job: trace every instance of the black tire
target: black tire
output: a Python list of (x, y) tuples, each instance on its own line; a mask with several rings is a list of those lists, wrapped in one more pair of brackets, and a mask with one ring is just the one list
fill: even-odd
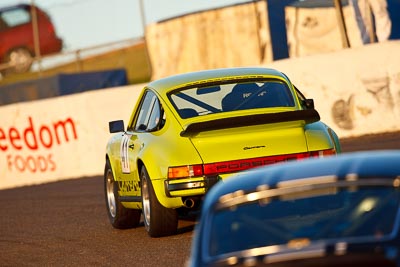
[(145, 167), (142, 167), (141, 172), (141, 181), (142, 203), (142, 211), (146, 230), (151, 237), (158, 237), (167, 236), (171, 235), (176, 234), (178, 225), (178, 215), (176, 210), (172, 209), (166, 208), (160, 204), (155, 194), (154, 189), (152, 185), (151, 180)]
[(104, 175), (104, 189), (107, 212), (110, 222), (114, 228), (120, 229), (124, 229), (136, 227), (140, 224), (141, 210), (133, 209), (129, 209), (124, 207), (119, 200), (118, 193), (118, 183), (115, 181), (109, 160), (106, 160)]

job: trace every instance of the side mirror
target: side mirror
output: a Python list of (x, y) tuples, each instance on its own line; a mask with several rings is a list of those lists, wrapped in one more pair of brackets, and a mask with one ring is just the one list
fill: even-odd
[(123, 132), (125, 129), (124, 125), (124, 121), (122, 120), (119, 120), (115, 121), (110, 121), (109, 124), (109, 132), (112, 133)]
[(312, 99), (304, 99), (302, 102), (302, 103), (305, 107), (307, 109), (315, 109), (314, 102), (314, 100)]

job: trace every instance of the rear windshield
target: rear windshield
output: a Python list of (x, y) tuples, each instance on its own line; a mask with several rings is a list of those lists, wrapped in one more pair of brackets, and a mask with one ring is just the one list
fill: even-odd
[(214, 256), (227, 253), (260, 247), (287, 244), (292, 240), (306, 239), (311, 241), (315, 240), (343, 238), (369, 238), (374, 240), (384, 238), (391, 234), (395, 229), (398, 220), (399, 212), (400, 191), (396, 189), (387, 187), (366, 187), (357, 191), (349, 189), (337, 192), (333, 194), (296, 199), (284, 198), (267, 203), (254, 202), (238, 206), (233, 209), (224, 209), (219, 211), (213, 216), (209, 234), (209, 255)]
[(173, 92), (169, 97), (172, 103), (175, 107), (182, 118), (189, 118), (201, 115), (223, 112), (272, 107), (295, 107), (294, 98), (286, 83), (278, 80), (271, 80), (267, 81), (259, 82), (232, 83), (209, 87), (191, 88)]

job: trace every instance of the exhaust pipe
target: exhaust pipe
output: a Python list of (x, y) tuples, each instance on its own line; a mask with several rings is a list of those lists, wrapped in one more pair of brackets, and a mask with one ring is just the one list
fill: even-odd
[(195, 202), (192, 198), (189, 198), (185, 199), (183, 203), (186, 208), (193, 208), (195, 206)]

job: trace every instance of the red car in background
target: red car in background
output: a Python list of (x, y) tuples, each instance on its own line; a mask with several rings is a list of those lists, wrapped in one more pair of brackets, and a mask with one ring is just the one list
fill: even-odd
[[(2, 75), (6, 75), (10, 73), (21, 73), (29, 70), (32, 64), (33, 58), (38, 55), (35, 55), (34, 33), (33, 28), (32, 10), (34, 6), (27, 4), (20, 4), (0, 9), (0, 68)], [(63, 42), (56, 34), (54, 26), (49, 16), (35, 5), (37, 18), (40, 56), (58, 52), (62, 50)]]

